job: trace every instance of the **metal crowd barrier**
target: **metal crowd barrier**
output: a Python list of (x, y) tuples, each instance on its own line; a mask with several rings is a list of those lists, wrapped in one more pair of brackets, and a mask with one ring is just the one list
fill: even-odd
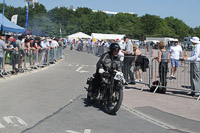
[[(173, 76), (171, 76), (171, 60), (169, 60), (169, 63), (167, 63), (168, 68), (160, 66), (164, 64), (162, 64), (158, 63), (157, 59), (153, 58), (155, 59), (152, 59), (151, 72), (150, 83), (153, 83), (154, 81), (158, 81), (161, 83), (159, 84), (150, 84), (151, 88), (153, 85), (155, 88), (156, 89), (152, 92), (155, 93), (159, 88), (172, 89), (179, 90), (194, 93), (198, 93), (200, 94), (200, 90), (197, 92), (193, 90), (191, 90), (191, 82), (190, 77), (196, 76), (192, 73), (192, 74), (189, 72), (193, 71), (190, 67), (194, 62), (188, 61), (186, 61), (174, 60), (179, 62), (179, 66), (176, 71), (176, 74)], [(200, 67), (200, 62), (195, 62), (196, 63), (199, 65), (199, 69)], [(200, 100), (200, 96), (197, 99), (198, 102)], [(196, 77), (199, 78), (200, 81), (200, 77)], [(166, 63), (168, 60), (167, 58), (167, 60)]]
[[(75, 43), (75, 49), (78, 51), (86, 52), (90, 54), (93, 54), (97, 56), (100, 56), (106, 52), (109, 51), (109, 47), (103, 46), (105, 45), (101, 46), (95, 45), (90, 45), (78, 43)], [(140, 45), (139, 46), (140, 51), (141, 49), (142, 54), (148, 57), (152, 57), (154, 52), (157, 50), (155, 49), (153, 49), (152, 46)]]
[(17, 51), (17, 52), (11, 49), (7, 49), (6, 51), (3, 51), (3, 57), (0, 57), (0, 76), (4, 78), (5, 78), (5, 76), (11, 77), (9, 75), (15, 72), (31, 72), (32, 69), (36, 69), (41, 68), (52, 63), (56, 63), (54, 62), (62, 58), (63, 47), (61, 45), (60, 47), (41, 49), (36, 49), (30, 50), (26, 49)]
[(126, 81), (132, 83), (142, 84), (145, 85), (141, 88), (141, 92), (146, 87), (150, 87), (150, 61), (148, 57), (143, 55), (139, 56), (135, 56), (129, 55), (131, 56), (125, 55), (124, 58), (123, 63), (121, 60), (122, 67), (122, 71), (124, 75)]

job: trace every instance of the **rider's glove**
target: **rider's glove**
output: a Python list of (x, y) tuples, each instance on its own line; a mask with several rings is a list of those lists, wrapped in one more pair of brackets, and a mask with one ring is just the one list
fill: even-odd
[(104, 73), (106, 71), (104, 69), (100, 68), (99, 71), (100, 74)]

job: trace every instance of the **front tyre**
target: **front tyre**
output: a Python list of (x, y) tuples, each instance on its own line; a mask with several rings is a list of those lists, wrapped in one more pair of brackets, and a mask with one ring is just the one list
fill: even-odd
[(112, 115), (116, 113), (119, 109), (122, 103), (123, 99), (123, 90), (121, 89), (117, 90), (115, 90), (113, 94), (111, 100), (110, 98), (110, 101), (108, 97), (107, 100), (104, 105), (105, 111), (107, 113)]

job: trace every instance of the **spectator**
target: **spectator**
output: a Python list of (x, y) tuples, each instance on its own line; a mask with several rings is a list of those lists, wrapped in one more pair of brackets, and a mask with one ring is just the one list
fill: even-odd
[(198, 37), (191, 37), (193, 38), (189, 40), (193, 43), (194, 47), (194, 49), (191, 55), (188, 59), (188, 60), (192, 61), (190, 65), (190, 74), (191, 88), (192, 92), (191, 95), (194, 96), (199, 96), (200, 94), (200, 61), (199, 63), (200, 59), (200, 41)]
[(96, 42), (92, 40), (91, 39), (92, 47), (92, 54), (95, 54), (96, 44)]
[[(124, 52), (123, 54), (121, 50), (120, 50), (118, 54), (120, 58), (120, 65), (123, 73), (123, 66), (124, 56)], [(124, 48), (120, 46), (121, 49), (122, 49)]]
[[(30, 40), (27, 38), (26, 38), (24, 43), (25, 57), (25, 58), (28, 57), (30, 67), (31, 65), (31, 53)], [(25, 61), (24, 63), (26, 63)]]
[(57, 49), (59, 45), (55, 37), (53, 41), (52, 39), (51, 48), (52, 46), (54, 50), (53, 54), (54, 52), (54, 57), (53, 55), (54, 58), (55, 63), (56, 61), (56, 59)]
[(146, 46), (147, 52), (149, 52), (150, 44), (150, 42), (146, 42)]
[(17, 59), (19, 72), (23, 72), (22, 68), (23, 54), (23, 47), (22, 42), (23, 36), (19, 36), (18, 39), (17, 41), (16, 39), (16, 44), (18, 48), (19, 48), (18, 53)]
[(89, 39), (84, 41), (86, 44), (85, 43), (86, 47), (87, 53), (90, 53), (90, 40)]
[(64, 46), (63, 40), (60, 38), (58, 42), (59, 46), (59, 58), (62, 59), (63, 46)]
[(181, 54), (182, 58), (184, 58), (182, 50), (182, 48), (179, 44), (178, 46), (178, 40), (177, 38), (174, 42), (174, 46), (171, 46), (170, 49), (168, 56), (169, 59), (170, 57), (171, 61), (171, 67), (172, 65), (171, 72), (171, 78), (176, 79), (175, 74), (179, 66), (179, 59), (180, 59), (179, 55)]
[(142, 61), (141, 52), (137, 47), (137, 45), (133, 45), (134, 56), (135, 58), (134, 57), (135, 66), (136, 76), (136, 80), (134, 81), (138, 82), (142, 82), (141, 70), (140, 72), (141, 68), (141, 65)]
[(10, 48), (11, 60), (11, 62), (10, 62), (12, 65), (12, 74), (16, 74), (18, 71), (17, 67), (16, 69), (16, 62), (17, 64), (16, 60), (17, 61), (18, 47), (16, 43), (16, 38), (15, 40), (14, 36), (10, 36), (10, 38), (8, 40), (8, 44)]
[(41, 41), (42, 39), (40, 46), (41, 44), (41, 55), (40, 66), (43, 67), (44, 67), (44, 65), (46, 60), (45, 56), (46, 58), (46, 52), (47, 48), (46, 39), (45, 37), (41, 38)]
[(168, 65), (168, 53), (165, 48), (164, 42), (160, 42), (158, 45), (158, 47), (160, 50), (158, 53), (159, 70), (159, 75), (161, 84), (163, 87), (161, 91), (162, 93), (166, 93), (166, 88), (167, 82), (166, 77), (167, 79)]
[(34, 39), (30, 38), (30, 46), (33, 51), (32, 55), (33, 53), (33, 68), (36, 69), (36, 66), (35, 66), (37, 62), (37, 61), (38, 47), (36, 41)]
[[(109, 51), (110, 43), (109, 45), (108, 41), (105, 41), (104, 45), (106, 53), (107, 52)], [(119, 43), (118, 42), (118, 44), (119, 44)]]
[(131, 84), (135, 84), (134, 78), (134, 74), (135, 73), (131, 72), (131, 68), (133, 59), (133, 45), (129, 39), (128, 35), (127, 37), (126, 35), (124, 38), (125, 45), (125, 49), (123, 50), (122, 48), (121, 52), (122, 51), (123, 54), (124, 52), (124, 73), (123, 71), (125, 79), (128, 83), (128, 75), (129, 77), (130, 75), (130, 81), (129, 83)]
[(4, 34), (1, 34), (0, 37), (0, 69), (2, 74), (3, 62), (3, 58), (5, 58), (4, 53), (4, 52), (7, 48), (6, 43), (5, 45), (5, 41), (6, 39)]

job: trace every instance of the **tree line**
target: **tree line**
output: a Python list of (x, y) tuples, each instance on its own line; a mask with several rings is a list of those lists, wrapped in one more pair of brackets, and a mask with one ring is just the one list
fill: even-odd
[[(64, 7), (50, 9), (48, 12), (44, 5), (36, 3), (34, 8), (30, 5), (29, 13), (29, 17), (28, 30), (50, 36), (60, 37), (60, 28), (62, 31), (62, 36), (65, 37), (68, 35), (78, 32), (83, 32), (90, 35), (91, 33), (124, 34), (129, 35), (131, 38), (143, 40), (148, 36), (155, 37), (172, 37), (177, 38), (181, 40), (185, 37), (190, 36), (196, 36), (200, 37), (200, 26), (192, 28), (186, 24), (181, 20), (177, 18), (172, 17), (172, 16), (164, 18), (154, 15), (147, 14), (140, 17), (135, 14), (121, 13), (114, 15), (109, 15), (101, 11), (95, 12), (88, 8), (77, 8), (75, 12), (71, 9)], [(5, 15), (9, 20), (14, 14), (18, 14), (18, 25), (25, 27), (26, 15), (26, 7), (15, 7), (6, 5), (5, 10)], [(2, 11), (4, 5), (0, 4), (0, 11)]]

